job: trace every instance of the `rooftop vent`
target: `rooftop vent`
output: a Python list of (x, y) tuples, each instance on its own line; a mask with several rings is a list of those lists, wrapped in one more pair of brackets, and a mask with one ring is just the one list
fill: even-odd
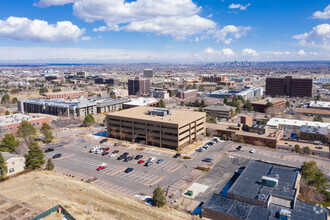
[(264, 176), (262, 178), (262, 184), (266, 186), (273, 187), (277, 186), (278, 184), (278, 179), (270, 177)]

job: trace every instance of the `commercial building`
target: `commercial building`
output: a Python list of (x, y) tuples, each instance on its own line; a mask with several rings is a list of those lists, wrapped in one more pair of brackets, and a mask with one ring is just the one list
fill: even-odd
[(268, 126), (276, 128), (283, 128), (297, 130), (299, 131), (302, 126), (321, 127), (329, 127), (330, 125), (330, 123), (317, 122), (311, 121), (307, 121), (290, 119), (276, 118), (271, 118), (267, 123)]
[(312, 79), (296, 78), (292, 78), (292, 76), (287, 76), (284, 78), (267, 78), (266, 81), (266, 95), (272, 96), (273, 97), (280, 96), (301, 97), (311, 97), (312, 95), (312, 91), (313, 81)]
[(134, 99), (130, 99), (130, 100), (124, 103), (123, 104), (123, 108), (125, 109), (137, 107), (143, 106), (152, 107), (157, 107), (159, 102), (157, 99), (153, 98), (148, 98), (141, 97)]
[(97, 78), (94, 80), (95, 84), (105, 84), (113, 86), (115, 86), (119, 85), (119, 79), (109, 78), (104, 78), (98, 77), (100, 78)]
[(39, 113), (48, 114), (67, 117), (76, 117), (85, 116), (88, 114), (95, 114), (109, 112), (118, 110), (123, 107), (123, 103), (128, 102), (128, 100), (123, 99), (101, 98), (97, 98), (93, 98), (83, 99), (79, 99), (68, 101), (69, 100), (59, 99), (46, 100), (40, 99), (29, 99), (21, 101), (18, 101), (18, 108), (19, 112), (26, 113)]
[(198, 90), (196, 89), (193, 90), (181, 91), (178, 92), (178, 98), (183, 99), (185, 99), (195, 97), (197, 96)]
[(218, 104), (208, 106), (204, 108), (203, 109), (204, 113), (205, 111), (208, 116), (213, 116), (219, 118), (231, 118), (231, 111), (235, 111), (236, 108), (231, 106), (226, 105), (222, 103), (216, 103)]
[(87, 77), (87, 73), (85, 72), (77, 72), (76, 75), (78, 79), (86, 79)]
[(330, 110), (330, 102), (324, 101), (311, 101), (308, 106), (309, 108), (314, 109), (326, 110)]
[(328, 110), (313, 109), (309, 108), (300, 108), (295, 110), (295, 114), (298, 115), (310, 116), (314, 117), (316, 116), (320, 116), (324, 118), (330, 118), (330, 111)]
[(272, 99), (264, 99), (252, 102), (251, 102), (254, 111), (259, 112), (265, 113), (267, 109), (267, 102), (272, 103), (273, 106), (271, 107), (274, 109), (282, 109), (284, 110), (285, 105), (285, 101), (284, 99), (280, 99), (274, 98)]
[(7, 176), (10, 176), (18, 173), (24, 171), (25, 163), (25, 157), (14, 154), (7, 152), (1, 152), (6, 162), (7, 168)]
[(218, 194), (214, 194), (202, 207), (202, 215), (204, 219), (223, 220), (239, 220), (237, 219), (252, 220), (258, 219), (267, 220), (283, 219), (318, 220), (327, 220), (327, 216), (330, 212), (325, 208), (320, 212), (316, 212), (314, 204), (305, 203), (297, 199), (300, 189), (301, 174), (297, 170), (297, 168), (284, 166), (257, 161), (251, 161), (241, 174), (237, 174), (233, 183), (229, 182), (223, 190)]
[(302, 125), (304, 126), (301, 126), (299, 134), (299, 139), (303, 140), (312, 141), (317, 141), (328, 144), (329, 142), (330, 144), (330, 126), (328, 127), (322, 127), (308, 126)]
[(160, 109), (148, 107), (138, 107), (108, 114), (107, 115), (107, 131), (108, 137), (111, 137), (123, 140), (128, 140), (133, 142), (144, 143), (150, 145), (177, 150), (181, 149), (200, 138), (204, 137), (205, 133), (205, 126), (206, 114), (202, 112), (197, 112), (185, 110), (176, 110)]
[(210, 92), (206, 94), (207, 97), (220, 98), (231, 98), (235, 96), (239, 97), (243, 97), (244, 99), (248, 99), (263, 95), (263, 88), (259, 87), (247, 86), (245, 86), (243, 90), (230, 90), (224, 89)]
[(129, 95), (135, 95), (140, 94), (140, 95), (145, 93), (146, 92), (150, 91), (150, 79), (146, 79), (141, 77), (137, 77), (134, 79), (129, 79), (128, 81), (128, 85)]
[(60, 92), (46, 93), (42, 94), (40, 98), (43, 99), (66, 99), (64, 100), (77, 99), (82, 97), (84, 98), (88, 98), (88, 92), (82, 91), (62, 91), (64, 92)]
[(149, 93), (148, 96), (156, 98), (164, 99), (166, 99), (164, 100), (169, 99), (169, 97), (170, 97), (168, 92), (162, 88), (151, 88)]
[(153, 70), (151, 69), (145, 69), (144, 72), (144, 76), (145, 78), (149, 78), (153, 77)]
[(206, 82), (217, 83), (218, 85), (222, 82), (225, 82), (226, 81), (226, 77), (224, 76), (219, 75), (215, 74), (216, 75), (203, 75), (202, 78), (202, 82)]
[(112, 89), (112, 92), (109, 94), (115, 95), (115, 97), (120, 98), (127, 98), (128, 96), (128, 90), (126, 89)]
[(27, 121), (32, 124), (35, 128), (40, 129), (43, 123), (51, 124), (51, 118), (47, 117), (34, 117), (29, 115), (23, 114), (13, 114), (11, 115), (0, 116), (0, 136), (4, 136), (6, 134), (11, 134), (16, 135), (19, 126), (23, 120)]

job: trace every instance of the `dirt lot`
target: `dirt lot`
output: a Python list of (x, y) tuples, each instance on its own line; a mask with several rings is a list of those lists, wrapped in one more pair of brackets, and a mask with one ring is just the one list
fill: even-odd
[(104, 191), (87, 183), (78, 181), (52, 172), (39, 171), (35, 171), (14, 178), (4, 182), (0, 183), (0, 196), (12, 200), (26, 203), (37, 210), (44, 211), (58, 204), (63, 206), (77, 219), (171, 219), (175, 220), (184, 219), (193, 219), (190, 215), (171, 209), (167, 207), (163, 208), (152, 207), (132, 198), (127, 198), (115, 193)]

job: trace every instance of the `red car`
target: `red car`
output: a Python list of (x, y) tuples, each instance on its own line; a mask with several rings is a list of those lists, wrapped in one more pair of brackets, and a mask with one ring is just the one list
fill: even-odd
[(103, 151), (109, 151), (109, 148), (104, 148)]
[(102, 163), (97, 169), (97, 171), (100, 171), (106, 168), (107, 166), (107, 164), (106, 163)]
[(103, 151), (102, 156), (108, 155), (110, 153), (108, 152), (104, 152)]
[(141, 164), (145, 162), (144, 160), (140, 160), (139, 159), (138, 164)]
[(111, 153), (115, 153), (115, 154), (119, 152), (119, 150), (115, 150)]

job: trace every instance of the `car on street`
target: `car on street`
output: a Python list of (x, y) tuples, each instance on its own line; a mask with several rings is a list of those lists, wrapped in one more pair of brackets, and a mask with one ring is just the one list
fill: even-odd
[(255, 149), (252, 149), (248, 152), (254, 154), (255, 153)]
[(119, 146), (123, 143), (119, 142), (117, 142), (113, 144), (115, 145), (113, 146)]
[(238, 150), (242, 150), (242, 146), (239, 146), (235, 149)]
[(133, 157), (129, 156), (131, 157), (126, 157), (124, 161), (125, 162), (127, 162), (133, 160)]
[(144, 155), (136, 155), (134, 159), (137, 160), (141, 159), (143, 156)]
[(60, 153), (53, 155), (52, 159), (53, 157), (53, 159), (61, 157), (63, 155)]
[(49, 152), (53, 152), (55, 150), (52, 148), (48, 148), (44, 151), (45, 153)]
[(89, 145), (85, 145), (85, 148), (89, 148)]
[(144, 160), (140, 160), (139, 159), (138, 164), (141, 164), (145, 162)]
[(173, 157), (174, 158), (178, 158), (182, 155), (180, 153), (176, 153)]
[(196, 149), (197, 152), (202, 152), (206, 149), (200, 148)]
[(163, 159), (158, 159), (156, 163), (159, 164), (163, 162), (165, 160)]
[(128, 168), (123, 172), (128, 173), (129, 173), (133, 171), (133, 168)]
[(210, 158), (205, 158), (201, 161), (206, 162), (208, 162), (213, 163), (214, 161), (214, 159)]
[(323, 149), (323, 147), (319, 145), (319, 146), (314, 147), (317, 149)]
[(104, 152), (103, 151), (102, 156), (105, 156), (109, 154), (109, 152)]
[(107, 139), (103, 139), (99, 142), (102, 143), (104, 143), (108, 141)]
[(119, 152), (119, 150), (115, 150), (111, 153), (115, 153), (115, 154)]
[(115, 153), (112, 153), (108, 156), (110, 157), (114, 157), (118, 154)]
[(110, 148), (103, 148), (103, 151), (109, 151)]
[(100, 165), (97, 169), (97, 171), (100, 171), (106, 168), (107, 166), (107, 164), (105, 163), (104, 163), (100, 164)]

